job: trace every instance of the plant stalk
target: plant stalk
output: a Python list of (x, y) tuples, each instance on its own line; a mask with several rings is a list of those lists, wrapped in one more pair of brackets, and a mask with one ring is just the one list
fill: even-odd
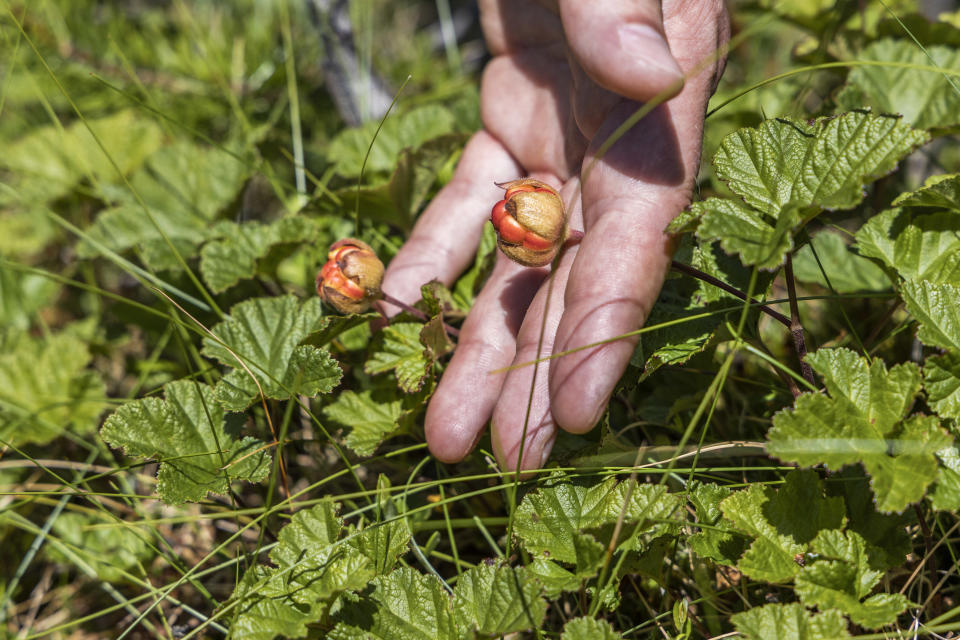
[(787, 252), (784, 275), (786, 280), (791, 315), (790, 328), (795, 348), (800, 363), (801, 375), (812, 385), (816, 385), (812, 369), (805, 359), (807, 352), (802, 324), (800, 320), (792, 262), (792, 253)]
[[(429, 320), (426, 314), (414, 307), (403, 302), (384, 292), (381, 292), (381, 299), (387, 303), (398, 307), (404, 311), (425, 322)], [(444, 322), (443, 325), (447, 333), (454, 338), (459, 338), (460, 333), (458, 329), (449, 325)]]

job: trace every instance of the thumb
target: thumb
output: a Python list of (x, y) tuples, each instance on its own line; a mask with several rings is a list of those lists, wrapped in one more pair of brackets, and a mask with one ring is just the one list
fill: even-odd
[(592, 80), (602, 87), (633, 100), (646, 101), (675, 84), (678, 93), (683, 74), (671, 52), (664, 33), (662, 13), (659, 0), (604, 0), (600, 1), (560, 0), (559, 5), (564, 30), (573, 55)]

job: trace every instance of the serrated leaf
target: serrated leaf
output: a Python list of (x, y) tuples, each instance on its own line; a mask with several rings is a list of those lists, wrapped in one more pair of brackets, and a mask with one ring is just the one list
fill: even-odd
[(225, 221), (218, 224), (212, 232), (220, 239), (206, 243), (200, 253), (200, 269), (203, 279), (213, 292), (222, 292), (244, 279), (253, 277), (257, 270), (257, 262), (266, 256), (275, 245), (313, 241), (319, 228), (311, 219), (301, 216), (288, 216), (268, 225), (252, 222), (241, 224)]
[(789, 604), (771, 604), (760, 607), (755, 607), (731, 616), (731, 620), (738, 631), (753, 640), (768, 640), (772, 638), (779, 640), (839, 640), (852, 637), (848, 634), (846, 621), (838, 610), (830, 610), (819, 613), (810, 612), (797, 602)]
[(749, 489), (732, 494), (720, 504), (725, 517), (739, 529), (755, 539), (740, 559), (737, 566), (748, 577), (769, 582), (782, 582), (790, 579), (799, 572), (800, 567), (793, 558), (804, 551), (804, 546), (796, 542), (791, 536), (781, 533), (767, 519), (764, 512), (765, 504), (770, 501), (773, 495), (772, 491), (760, 485), (752, 485)]
[[(738, 566), (746, 576), (771, 582), (782, 582), (794, 576), (800, 569), (795, 557), (804, 551), (804, 543), (811, 541), (819, 530), (840, 527), (844, 518), (844, 507), (842, 499), (824, 497), (821, 483), (816, 473), (811, 471), (793, 471), (787, 475), (784, 485), (778, 491), (759, 485), (752, 485), (746, 490), (734, 493), (719, 503), (724, 516), (738, 529), (755, 539), (740, 559)], [(804, 504), (803, 512), (797, 510), (796, 504)]]
[(335, 598), (343, 592), (360, 590), (374, 577), (374, 571), (370, 560), (344, 543), (337, 543), (343, 522), (336, 514), (337, 507), (332, 501), (324, 501), (314, 507), (298, 511), (278, 535), (278, 544), (270, 551), (270, 558), (277, 565), (275, 569), (255, 565), (244, 576), (234, 595), (242, 600), (232, 627), (235, 637), (254, 637), (266, 640), (279, 635), (286, 637), (302, 637), (308, 634), (307, 624), (317, 621), (324, 615)]
[(98, 417), (106, 406), (105, 386), (98, 373), (86, 369), (92, 358), (83, 340), (68, 333), (53, 334), (46, 338), (34, 338), (17, 331), (0, 331), (0, 440), (20, 446), (30, 442), (42, 444), (50, 442), (68, 428), (81, 435), (94, 431)]
[(522, 567), (492, 566), (481, 564), (460, 575), (454, 590), (453, 609), (460, 628), (473, 629), (484, 635), (501, 635), (539, 627), (549, 606), (541, 596), (543, 589), (539, 582)]
[[(811, 550), (824, 559), (840, 560), (852, 567), (854, 577), (851, 583), (851, 593), (858, 598), (862, 598), (868, 595), (872, 589), (879, 581), (883, 572), (874, 567), (873, 552), (863, 538), (854, 531), (822, 530), (811, 543)], [(819, 558), (814, 564), (809, 567), (820, 563)], [(801, 570), (801, 577), (807, 569)]]
[(623, 636), (612, 628), (609, 622), (589, 617), (581, 617), (571, 619), (565, 624), (559, 640), (622, 640)]
[(934, 175), (927, 179), (922, 187), (914, 191), (903, 193), (893, 200), (892, 205), (902, 207), (928, 207), (948, 209), (960, 213), (960, 173)]
[(285, 638), (301, 638), (306, 636), (308, 632), (307, 624), (319, 618), (322, 612), (312, 607), (304, 608), (288, 597), (264, 594), (263, 591), (277, 591), (270, 588), (272, 583), (278, 582), (276, 571), (262, 565), (254, 565), (244, 575), (234, 592), (233, 597), (240, 600), (231, 629), (231, 637), (255, 640), (271, 640), (278, 636)]
[(864, 185), (892, 171), (901, 158), (930, 138), (925, 132), (914, 129), (895, 117), (860, 111), (851, 111), (838, 116), (820, 119), (812, 123), (782, 118), (767, 120), (758, 127), (738, 130), (724, 139), (714, 158), (714, 165), (718, 176), (751, 206), (776, 219), (789, 203), (801, 207), (812, 205), (831, 210), (852, 208), (862, 200)]
[[(224, 151), (184, 142), (180, 142), (155, 152), (148, 160), (146, 166), (131, 176), (130, 183), (149, 210), (150, 216), (145, 213), (138, 199), (125, 189), (117, 189), (112, 195), (118, 205), (99, 214), (87, 231), (91, 237), (115, 251), (122, 251), (138, 245), (142, 249), (144, 259), (152, 269), (179, 269), (180, 264), (158, 230), (158, 225), (185, 259), (193, 256), (201, 242), (210, 235), (210, 223), (236, 196), (250, 172), (244, 162)], [(93, 257), (98, 251), (92, 246), (81, 242), (78, 249), (81, 256)]]
[(432, 363), (420, 341), (420, 332), (424, 326), (420, 323), (406, 322), (399, 322), (386, 327), (381, 331), (371, 355), (364, 365), (364, 370), (371, 375), (394, 370), (399, 388), (408, 393), (412, 393), (420, 390), (429, 374)]
[(324, 407), (323, 411), (326, 418), (351, 428), (343, 443), (360, 456), (370, 456), (381, 442), (399, 429), (398, 422), (403, 411), (402, 401), (398, 399), (381, 402), (374, 399), (373, 392), (368, 390), (357, 393), (349, 390), (339, 393), (337, 399)]
[(859, 577), (857, 567), (843, 562), (827, 560), (816, 562), (805, 567), (797, 577), (795, 588), (802, 602), (808, 606), (815, 606), (822, 610), (838, 609), (848, 615), (853, 622), (868, 628), (876, 628), (894, 622), (898, 614), (905, 610), (911, 603), (903, 594), (878, 594), (861, 601), (862, 596), (857, 594)]
[[(217, 398), (226, 408), (237, 411), (243, 410), (260, 395), (260, 389), (268, 397), (283, 399), (300, 395), (312, 397), (320, 393), (328, 393), (339, 383), (342, 373), (336, 360), (331, 357), (327, 351), (308, 345), (300, 345), (293, 350), (282, 378), (265, 385), (259, 376), (261, 383), (259, 387), (246, 370), (234, 369), (218, 382), (216, 389)], [(251, 368), (256, 374), (261, 372)]]
[[(612, 477), (591, 486), (556, 477), (549, 485), (525, 496), (518, 508), (514, 530), (525, 548), (532, 554), (542, 554), (551, 559), (575, 565), (579, 557), (575, 539), (586, 529), (595, 528), (615, 522), (624, 508), (627, 489), (626, 483), (617, 483)], [(641, 484), (634, 487), (625, 510), (624, 523), (644, 522), (646, 527), (652, 526), (652, 521), (671, 518), (679, 505), (679, 499), (661, 486)]]
[(739, 255), (743, 264), (772, 270), (782, 263), (784, 257), (793, 247), (791, 232), (801, 219), (801, 209), (799, 204), (787, 203), (773, 214), (774, 222), (770, 222), (762, 212), (733, 199), (710, 198), (692, 205), (692, 211), (701, 213), (700, 222), (696, 232), (698, 238), (705, 242), (718, 241), (726, 253)]
[[(231, 308), (229, 318), (210, 329), (220, 342), (209, 337), (204, 339), (203, 354), (235, 368), (217, 384), (217, 398), (231, 410), (243, 410), (258, 396), (261, 388), (267, 398), (286, 399), (302, 394), (310, 397), (331, 391), (339, 382), (342, 373), (337, 363), (326, 351), (310, 345), (297, 345), (320, 326), (322, 312), (319, 298), (312, 297), (300, 304), (293, 296), (248, 299)], [(241, 366), (236, 356), (240, 357), (250, 372)]]
[(149, 397), (124, 404), (108, 417), (101, 430), (101, 436), (111, 446), (122, 449), (131, 457), (155, 459), (159, 461), (157, 492), (162, 500), (170, 504), (201, 500), (209, 493), (226, 494), (230, 481), (241, 479), (257, 483), (269, 473), (271, 459), (262, 441), (249, 437), (239, 438), (246, 417), (238, 415), (225, 415), (223, 408), (215, 402), (213, 388), (196, 382), (183, 380), (169, 383), (164, 388), (165, 399)]
[(857, 247), (862, 255), (880, 260), (887, 268), (908, 280), (928, 280), (940, 283), (960, 284), (960, 214), (944, 212), (915, 216), (910, 209), (890, 209), (874, 216), (856, 233)]
[(451, 609), (450, 598), (437, 579), (431, 575), (423, 575), (409, 568), (402, 568), (373, 580), (373, 589), (357, 603), (347, 602), (335, 616), (336, 625), (327, 637), (331, 640), (455, 640), (460, 638)]
[(904, 282), (901, 293), (908, 310), (921, 324), (916, 336), (922, 343), (929, 346), (960, 350), (960, 288), (947, 284), (939, 284), (922, 280)]
[(935, 45), (920, 48), (912, 40), (904, 39), (881, 39), (871, 43), (857, 54), (857, 60), (902, 63), (912, 67), (876, 66), (858, 66), (851, 69), (847, 79), (848, 87), (837, 97), (841, 106), (870, 106), (881, 112), (902, 114), (906, 122), (921, 128), (945, 127), (960, 123), (960, 97), (957, 93), (957, 81), (938, 71), (924, 68), (960, 69), (960, 53), (953, 47)]
[(806, 359), (824, 379), (831, 398), (818, 394), (804, 394), (797, 398), (794, 409), (782, 411), (774, 416), (774, 425), (768, 434), (768, 451), (777, 457), (804, 465), (823, 464), (835, 471), (846, 465), (861, 462), (870, 475), (878, 509), (886, 512), (899, 511), (909, 504), (921, 499), (927, 487), (936, 477), (935, 452), (950, 443), (951, 439), (940, 427), (935, 417), (917, 415), (904, 420), (920, 387), (920, 369), (912, 363), (903, 363), (888, 370), (880, 359), (869, 365), (865, 359), (846, 349), (821, 349)]
[[(840, 234), (836, 233), (822, 232), (814, 237), (810, 242), (794, 254), (793, 259), (794, 276), (798, 281), (818, 284), (826, 288), (828, 284), (824, 276), (824, 271), (831, 287), (839, 293), (852, 293), (862, 291), (882, 291), (890, 288), (890, 282), (883, 270), (871, 261), (854, 253), (845, 243)], [(816, 258), (811, 246), (816, 249)], [(818, 265), (817, 258), (821, 261)]]

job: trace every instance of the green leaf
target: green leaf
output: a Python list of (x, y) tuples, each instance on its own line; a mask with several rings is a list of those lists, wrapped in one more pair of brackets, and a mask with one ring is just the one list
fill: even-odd
[[(902, 114), (906, 122), (921, 128), (946, 127), (960, 123), (960, 95), (956, 92), (957, 80), (937, 71), (906, 67), (878, 66), (858, 66), (851, 69), (847, 79), (848, 85), (837, 98), (842, 108), (854, 106), (870, 106), (881, 112)], [(920, 67), (932, 67), (960, 70), (960, 53), (954, 47), (940, 46), (919, 47), (909, 39), (883, 39), (870, 44), (857, 54), (857, 60), (903, 63)]]
[(875, 258), (907, 280), (928, 280), (940, 283), (960, 284), (960, 214), (943, 212), (917, 216), (909, 209), (889, 209), (873, 217), (856, 233), (857, 247), (862, 256)]
[(358, 393), (348, 390), (340, 393), (336, 400), (323, 408), (325, 417), (352, 429), (343, 442), (360, 456), (370, 456), (381, 442), (398, 430), (398, 422), (403, 411), (402, 400), (398, 399), (385, 402), (379, 402), (373, 398), (373, 392), (368, 390)]
[[(120, 182), (120, 177), (110, 162), (111, 158), (125, 176), (134, 170), (161, 145), (162, 131), (152, 119), (143, 117), (141, 112), (132, 109), (120, 111), (101, 118), (87, 118), (86, 122), (74, 121), (64, 128), (58, 125), (33, 128), (27, 135), (7, 146), (0, 160), (0, 167), (9, 171), (5, 181), (24, 203), (47, 203), (64, 196), (81, 180), (89, 177), (96, 186)], [(110, 156), (105, 155), (88, 130), (87, 125), (94, 131)]]
[(928, 346), (960, 350), (960, 307), (957, 303), (960, 298), (960, 288), (947, 284), (938, 284), (923, 280), (904, 282), (901, 293), (908, 310), (920, 323), (917, 336), (922, 343)]
[(544, 596), (551, 599), (557, 598), (561, 593), (578, 590), (582, 583), (581, 579), (557, 563), (542, 557), (535, 557), (526, 567), (528, 571), (540, 581), (544, 589)]
[[(205, 337), (203, 354), (235, 368), (217, 384), (217, 398), (229, 409), (242, 410), (258, 397), (261, 389), (266, 397), (280, 399), (291, 398), (302, 394), (310, 397), (331, 391), (339, 382), (342, 373), (337, 363), (326, 351), (310, 345), (297, 345), (321, 326), (321, 301), (313, 296), (300, 304), (292, 295), (279, 297), (250, 299), (231, 307), (229, 318), (213, 327), (211, 331), (220, 341)], [(238, 356), (249, 370), (239, 366)]]
[(455, 304), (461, 310), (469, 310), (473, 305), (474, 300), (482, 285), (492, 270), (497, 256), (497, 246), (496, 233), (492, 225), (485, 224), (473, 265), (457, 280), (452, 293)]
[(930, 138), (925, 132), (913, 129), (898, 118), (861, 111), (852, 111), (837, 116), (819, 119), (810, 124), (803, 121), (781, 118), (764, 121), (758, 128), (740, 129), (724, 139), (714, 158), (716, 174), (749, 205), (775, 218), (791, 203), (798, 207), (815, 206), (832, 210), (852, 208), (862, 201), (866, 184), (892, 171), (901, 158)]
[(936, 485), (931, 497), (931, 504), (935, 509), (952, 512), (960, 509), (960, 451), (956, 446), (943, 449), (936, 453), (941, 463)]
[(862, 596), (857, 594), (859, 577), (857, 566), (838, 561), (827, 560), (816, 562), (805, 567), (796, 580), (796, 591), (803, 603), (811, 607), (816, 606), (821, 610), (838, 609), (847, 614), (853, 622), (868, 628), (876, 628), (894, 622), (898, 614), (905, 610), (911, 603), (903, 594), (878, 594), (861, 601)]
[(913, 521), (905, 514), (885, 514), (878, 511), (868, 478), (859, 467), (849, 467), (832, 476), (833, 482), (826, 483), (827, 494), (843, 499), (846, 509), (848, 531), (857, 533), (869, 543), (871, 558), (881, 570), (901, 565), (913, 546), (905, 528)]
[(841, 613), (835, 609), (816, 613), (809, 612), (798, 602), (788, 604), (771, 604), (754, 608), (735, 614), (730, 618), (737, 630), (751, 640), (767, 640), (774, 638), (781, 640), (839, 640), (850, 637), (845, 619)]
[[(138, 573), (132, 570), (141, 562), (150, 557), (151, 551), (146, 540), (145, 531), (112, 518), (87, 516), (79, 513), (63, 513), (53, 522), (53, 532), (70, 553), (63, 553), (59, 544), (46, 546), (47, 551), (56, 562), (73, 562), (71, 555), (76, 555), (92, 569), (100, 579), (110, 582), (122, 582), (126, 580), (124, 572)], [(101, 525), (96, 528), (90, 525)]]
[(328, 344), (342, 334), (367, 324), (372, 320), (382, 318), (380, 314), (373, 312), (362, 314), (354, 314), (343, 316), (338, 315), (322, 317), (307, 343), (323, 346)]
[[(233, 599), (240, 600), (231, 629), (231, 637), (255, 640), (271, 640), (278, 636), (285, 638), (301, 638), (306, 636), (308, 632), (307, 624), (316, 620), (322, 615), (322, 607), (302, 607), (288, 596), (278, 596), (273, 594), (277, 589), (272, 587), (280, 583), (275, 570), (261, 565), (255, 565), (246, 572), (234, 591)], [(271, 592), (268, 596), (264, 591)]]
[(233, 597), (242, 599), (232, 626), (234, 637), (253, 637), (268, 640), (278, 635), (285, 637), (302, 637), (308, 634), (307, 624), (317, 621), (325, 614), (336, 597), (344, 592), (362, 590), (374, 576), (373, 566), (367, 557), (345, 544), (337, 542), (343, 522), (336, 514), (337, 506), (331, 501), (326, 500), (311, 508), (300, 510), (279, 533), (277, 545), (270, 551), (270, 558), (277, 565), (275, 569), (255, 565), (244, 576)]
[(895, 206), (908, 207), (930, 207), (948, 209), (960, 213), (960, 174), (953, 174), (942, 174), (932, 176), (926, 180), (923, 186), (915, 191), (902, 193), (891, 203)]
[(454, 640), (460, 639), (451, 609), (450, 598), (437, 579), (431, 575), (423, 575), (409, 568), (402, 568), (373, 580), (373, 589), (357, 603), (345, 602), (342, 608), (335, 616), (336, 625), (327, 637), (331, 640)]
[(361, 530), (354, 532), (346, 539), (345, 543), (368, 559), (373, 567), (377, 575), (386, 574), (393, 568), (397, 561), (407, 550), (411, 535), (406, 518), (395, 518), (393, 519), (369, 524)]
[[(875, 553), (857, 532), (836, 530), (822, 530), (811, 543), (811, 550), (823, 559), (829, 559), (842, 561), (852, 567), (854, 579), (851, 584), (850, 593), (859, 599), (867, 596), (875, 585), (879, 582), (883, 572), (875, 568), (872, 557)], [(801, 573), (801, 577), (805, 575), (807, 567), (811, 567), (821, 563), (819, 558), (813, 565), (808, 565)]]
[(415, 322), (398, 322), (384, 328), (376, 340), (373, 352), (363, 368), (367, 374), (376, 374), (394, 370), (399, 387), (408, 393), (420, 391), (430, 372), (433, 363), (425, 352), (425, 348), (420, 341), (420, 335), (423, 325)]
[(481, 564), (460, 575), (454, 590), (453, 610), (458, 623), (467, 629), (472, 628), (484, 635), (499, 635), (517, 632), (540, 627), (549, 605), (540, 595), (543, 589), (542, 585), (522, 567), (492, 566)]
[(731, 494), (731, 489), (719, 485), (698, 483), (691, 487), (688, 497), (696, 510), (696, 523), (702, 527), (700, 531), (687, 537), (690, 548), (698, 555), (732, 567), (747, 548), (747, 541), (729, 522), (722, 519), (720, 503)]
[[(0, 264), (0, 326), (20, 330), (27, 330), (34, 320), (35, 314), (50, 304), (60, 288), (55, 281), (40, 274), (30, 273)], [(0, 238), (3, 238), (2, 214), (0, 214)], [(2, 247), (0, 247), (0, 255), (2, 255)]]
[(449, 111), (439, 105), (428, 105), (411, 110), (403, 115), (388, 117), (373, 140), (380, 122), (371, 121), (358, 128), (344, 130), (331, 141), (327, 148), (327, 157), (336, 164), (338, 172), (344, 177), (353, 178), (359, 176), (369, 149), (366, 167), (367, 173), (386, 172), (393, 170), (404, 148), (418, 148), (426, 142), (452, 132), (454, 125), (453, 118)]
[[(139, 246), (142, 250), (144, 259), (152, 269), (177, 269), (181, 266), (156, 227), (161, 228), (184, 258), (191, 257), (204, 239), (211, 235), (211, 223), (221, 211), (234, 200), (249, 173), (245, 163), (224, 151), (183, 142), (179, 142), (157, 152), (150, 157), (146, 166), (131, 177), (131, 184), (147, 206), (153, 219), (145, 213), (140, 203), (129, 191), (118, 188), (111, 196), (120, 203), (115, 207), (101, 212), (87, 231), (91, 237), (116, 252)], [(81, 242), (77, 250), (82, 257), (94, 257), (98, 251), (91, 245)]]
[(622, 640), (623, 636), (612, 628), (609, 622), (589, 617), (580, 617), (571, 619), (565, 624), (559, 640)]
[[(843, 518), (843, 502), (836, 498), (824, 498), (816, 472), (795, 471), (790, 473), (783, 488), (776, 492), (759, 484), (751, 485), (749, 489), (734, 493), (720, 503), (723, 514), (736, 527), (755, 539), (741, 558), (737, 566), (748, 577), (769, 582), (783, 582), (795, 576), (801, 568), (794, 558), (805, 551), (804, 543), (810, 540), (821, 529), (841, 526)], [(796, 508), (796, 504), (805, 504), (802, 511)]]
[(692, 211), (701, 213), (700, 224), (696, 232), (698, 238), (703, 242), (718, 241), (726, 253), (738, 254), (744, 265), (755, 265), (761, 268), (774, 269), (782, 263), (784, 256), (794, 247), (791, 232), (801, 219), (800, 204), (787, 203), (773, 215), (775, 222), (771, 224), (763, 213), (738, 201), (718, 198), (710, 198), (692, 205)]
[(105, 386), (98, 373), (87, 369), (92, 357), (85, 343), (80, 337), (65, 333), (54, 334), (44, 338), (33, 338), (22, 332), (0, 330), (0, 440), (20, 446), (31, 442), (41, 444), (49, 442), (68, 429), (82, 436), (94, 430), (99, 416), (105, 407)]
[(927, 395), (927, 404), (941, 417), (960, 421), (960, 352), (949, 351), (943, 355), (927, 357), (923, 367), (924, 385)]
[[(801, 282), (814, 283), (827, 288), (827, 281), (824, 277), (824, 271), (831, 287), (839, 293), (852, 293), (862, 291), (882, 291), (890, 289), (890, 282), (883, 270), (871, 261), (854, 253), (846, 244), (839, 233), (821, 232), (794, 254), (793, 265), (795, 278)], [(817, 250), (815, 257), (811, 245)], [(817, 263), (818, 256), (823, 268)]]
[(213, 292), (221, 292), (238, 283), (242, 279), (251, 278), (257, 273), (257, 263), (276, 245), (314, 241), (319, 228), (311, 219), (301, 216), (288, 216), (268, 225), (252, 222), (241, 224), (227, 221), (219, 222), (212, 233), (221, 239), (206, 243), (200, 253), (200, 269), (203, 279)]
[(114, 448), (123, 448), (127, 455), (138, 458), (156, 459), (159, 463), (157, 492), (162, 500), (170, 504), (201, 500), (209, 493), (226, 494), (231, 480), (242, 479), (257, 482), (265, 478), (270, 468), (270, 456), (261, 440), (239, 436), (247, 419), (240, 415), (226, 416), (223, 409), (215, 401), (212, 387), (183, 379), (164, 386), (165, 399), (149, 397), (124, 404), (108, 417), (101, 430), (101, 437)]
[(903, 363), (888, 370), (879, 358), (870, 363), (848, 349), (822, 349), (807, 357), (808, 361), (823, 378), (831, 397), (818, 394), (804, 394), (797, 398), (794, 409), (782, 411), (774, 416), (774, 425), (768, 434), (768, 451), (779, 458), (805, 465), (823, 464), (835, 471), (846, 465), (861, 462), (871, 477), (878, 508), (883, 512), (900, 511), (909, 504), (921, 499), (927, 487), (936, 477), (935, 452), (950, 443), (951, 439), (940, 427), (936, 417), (917, 415), (904, 420), (920, 388), (920, 369), (912, 363)]
[(524, 497), (518, 509), (514, 530), (525, 548), (532, 554), (541, 554), (551, 559), (576, 565), (587, 550), (575, 542), (585, 529), (591, 529), (614, 523), (624, 509), (626, 524), (641, 523), (647, 529), (656, 521), (671, 518), (679, 507), (679, 498), (667, 493), (664, 486), (643, 484), (636, 485), (630, 495), (630, 503), (625, 506), (627, 483), (618, 483), (612, 478), (590, 485), (558, 477), (551, 479), (548, 485)]

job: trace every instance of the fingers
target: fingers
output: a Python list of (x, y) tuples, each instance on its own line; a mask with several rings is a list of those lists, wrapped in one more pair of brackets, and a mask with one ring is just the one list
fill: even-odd
[(431, 453), (442, 462), (456, 462), (465, 457), (474, 447), (484, 430), (499, 396), (505, 373), (490, 375), (490, 371), (508, 366), (514, 359), (516, 339), (524, 312), (547, 273), (546, 269), (525, 268), (499, 255), (494, 271), (478, 297), (462, 328), (457, 348), (441, 379), (428, 407), (425, 419), (425, 434)]
[[(385, 275), (383, 290), (396, 298), (412, 304), (421, 298), (420, 286), (436, 278), (448, 286), (473, 261), (476, 247), (482, 234), (482, 228), (489, 216), (491, 205), (502, 197), (502, 191), (495, 183), (521, 175), (522, 170), (500, 143), (486, 132), (481, 131), (474, 135), (465, 148), (452, 179), (438, 194), (417, 221), (410, 238), (391, 261)], [(389, 314), (399, 311), (389, 305), (383, 305)]]
[(611, 91), (634, 100), (645, 101), (673, 86), (677, 86), (683, 75), (672, 53), (665, 36), (659, 0), (606, 0), (602, 2), (584, 2), (580, 0), (560, 0), (559, 5), (563, 26), (572, 54), (590, 77), (599, 85)]
[[(673, 101), (654, 110), (619, 141), (587, 174), (583, 190), (585, 235), (570, 274), (566, 292), (564, 315), (558, 329), (555, 347), (559, 352), (608, 339), (640, 328), (651, 310), (670, 264), (673, 246), (663, 231), (668, 223), (687, 203), (698, 163), (704, 96), (685, 101)], [(554, 418), (559, 426), (577, 434), (589, 430), (599, 420), (613, 388), (631, 357), (637, 337), (601, 345), (556, 359), (551, 366), (550, 390)], [(638, 105), (626, 103), (614, 110), (596, 140), (601, 143)]]
[(549, 172), (564, 180), (577, 171), (587, 143), (576, 126), (568, 97), (571, 90), (571, 78), (566, 59), (561, 51), (556, 54), (544, 49), (530, 49), (496, 57), (486, 66), (482, 81), (482, 119), (487, 130), (530, 172)]

